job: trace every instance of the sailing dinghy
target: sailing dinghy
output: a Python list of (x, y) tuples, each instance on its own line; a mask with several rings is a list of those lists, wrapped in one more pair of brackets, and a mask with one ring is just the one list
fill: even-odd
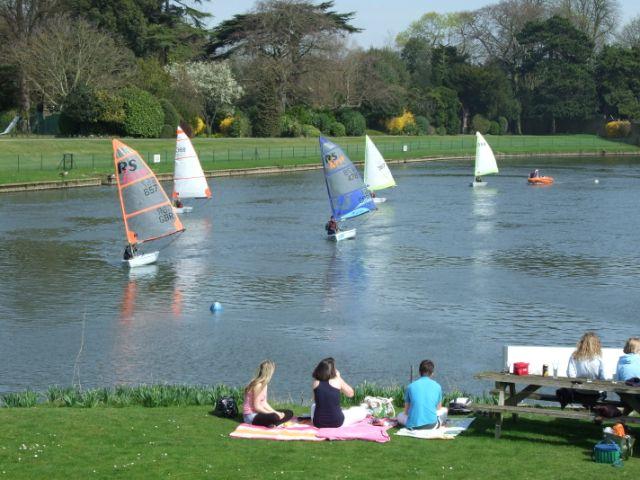
[(181, 206), (184, 199), (211, 199), (211, 193), (197, 154), (189, 138), (185, 133), (182, 128), (178, 126), (177, 133), (175, 159), (174, 182), (172, 197), (175, 202), (175, 208), (177, 213), (188, 213), (193, 210), (193, 206)]
[[(338, 145), (320, 136), (320, 150), (327, 189), (333, 216), (338, 223), (373, 211), (376, 207), (370, 194), (363, 182), (357, 170), (348, 157)], [(335, 233), (328, 235), (328, 239), (336, 242), (356, 236), (356, 228), (347, 230), (339, 230)]]
[[(366, 134), (365, 139), (366, 146), (365, 151), (364, 182), (369, 191), (374, 192), (396, 186), (396, 183), (383, 157), (371, 139)], [(372, 195), (374, 203), (383, 203), (387, 199), (379, 197)]]
[(482, 135), (478, 132), (476, 132), (476, 151), (475, 162), (474, 179), (470, 185), (472, 187), (483, 187), (487, 185), (487, 182), (483, 181), (481, 177), (485, 175), (498, 173), (499, 172), (494, 154), (491, 148)]
[(168, 197), (152, 171), (137, 152), (115, 138), (112, 143), (113, 148), (116, 179), (126, 236), (127, 246), (123, 263), (132, 268), (156, 262), (159, 256), (159, 251), (138, 252), (138, 248), (144, 244), (157, 246), (154, 242), (183, 231), (184, 227), (174, 210)]

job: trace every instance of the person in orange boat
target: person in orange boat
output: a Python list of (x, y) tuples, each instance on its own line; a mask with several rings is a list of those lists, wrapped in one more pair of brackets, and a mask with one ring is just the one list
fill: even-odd
[(529, 178), (538, 178), (540, 177), (540, 173), (538, 169), (535, 169), (530, 173)]

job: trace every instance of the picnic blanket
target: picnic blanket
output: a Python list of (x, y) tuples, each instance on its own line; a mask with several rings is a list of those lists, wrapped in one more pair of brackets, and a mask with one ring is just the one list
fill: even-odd
[(396, 435), (413, 437), (423, 439), (443, 439), (450, 440), (455, 438), (459, 434), (467, 429), (475, 419), (475, 417), (454, 419), (449, 418), (445, 427), (429, 430), (410, 430), (406, 428), (402, 428), (396, 432)]
[(343, 440), (362, 440), (383, 443), (391, 441), (387, 432), (388, 426), (373, 426), (367, 420), (363, 421), (349, 426), (320, 429), (309, 424), (292, 421), (274, 428), (269, 428), (242, 423), (229, 435), (234, 438), (265, 439), (283, 441), (303, 440), (308, 441)]

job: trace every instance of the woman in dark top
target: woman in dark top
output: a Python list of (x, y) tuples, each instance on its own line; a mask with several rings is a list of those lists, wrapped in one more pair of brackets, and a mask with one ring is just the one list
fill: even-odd
[(353, 407), (343, 411), (340, 407), (340, 393), (350, 398), (354, 396), (354, 390), (347, 382), (343, 380), (335, 366), (334, 358), (329, 357), (322, 360), (315, 369), (313, 373), (313, 385), (314, 403), (311, 414), (314, 426), (318, 428), (334, 428), (359, 422), (367, 417), (368, 411), (361, 407)]

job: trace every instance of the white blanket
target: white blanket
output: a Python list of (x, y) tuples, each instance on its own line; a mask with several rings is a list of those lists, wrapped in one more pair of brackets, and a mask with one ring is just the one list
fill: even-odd
[(475, 419), (475, 417), (468, 417), (456, 419), (448, 418), (446, 426), (435, 429), (427, 430), (410, 430), (406, 428), (402, 428), (396, 432), (396, 435), (412, 437), (422, 439), (444, 439), (448, 440), (453, 439), (459, 434), (467, 429)]

